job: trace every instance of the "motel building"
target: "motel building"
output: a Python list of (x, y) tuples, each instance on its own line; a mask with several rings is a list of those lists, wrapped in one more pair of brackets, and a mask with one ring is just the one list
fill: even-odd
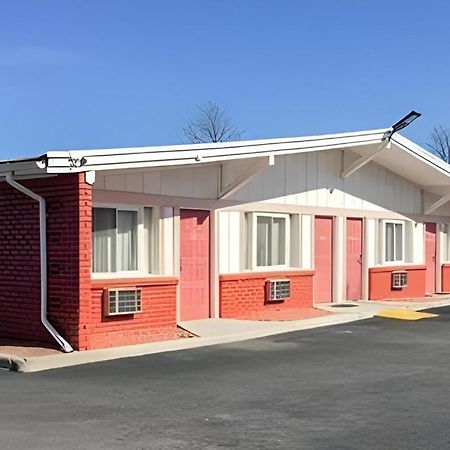
[(0, 161), (0, 336), (59, 344), (65, 351), (101, 348), (172, 339), (177, 337), (177, 326), (193, 320), (213, 318), (255, 319), (275, 319), (281, 310), (297, 312), (299, 318), (316, 304), (381, 299), (412, 299), (450, 291), (450, 166), (391, 129), (375, 130), (308, 137), (172, 146), (66, 151), (52, 151), (31, 159)]

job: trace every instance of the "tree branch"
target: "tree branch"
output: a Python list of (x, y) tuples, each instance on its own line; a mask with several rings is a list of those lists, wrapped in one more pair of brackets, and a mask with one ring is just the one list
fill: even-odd
[(182, 129), (185, 136), (190, 143), (223, 142), (234, 140), (239, 140), (244, 132), (234, 125), (231, 120), (224, 111), (214, 102), (209, 101), (203, 105), (197, 105), (197, 116), (189, 121), (186, 126)]

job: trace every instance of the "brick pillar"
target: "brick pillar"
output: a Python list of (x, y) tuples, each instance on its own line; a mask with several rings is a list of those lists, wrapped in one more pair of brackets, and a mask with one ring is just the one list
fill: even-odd
[[(79, 348), (80, 298), (90, 297), (91, 213), (92, 187), (84, 182), (84, 174), (73, 174), (61, 176), (22, 181), (20, 182), (46, 199), (47, 209), (48, 298), (48, 311), (49, 319), (60, 333), (75, 348)], [(0, 276), (0, 335), (10, 337), (40, 340), (54, 345), (54, 340), (40, 323), (40, 267), (39, 244), (39, 206), (37, 202), (3, 182), (0, 187)]]

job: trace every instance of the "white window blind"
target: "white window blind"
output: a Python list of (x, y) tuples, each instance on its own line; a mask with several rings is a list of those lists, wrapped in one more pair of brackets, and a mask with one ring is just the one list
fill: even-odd
[(137, 226), (138, 220), (137, 215), (137, 211), (118, 211), (117, 212), (117, 242), (118, 264), (118, 271), (133, 271), (137, 270)]

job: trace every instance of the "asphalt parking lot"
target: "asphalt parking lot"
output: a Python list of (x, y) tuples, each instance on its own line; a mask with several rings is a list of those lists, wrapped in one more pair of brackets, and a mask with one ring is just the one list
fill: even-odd
[(1, 371), (0, 449), (218, 449), (222, 448), (289, 449), (441, 449), (450, 447), (450, 307), (436, 309), (440, 317), (413, 322), (378, 318), (337, 326), (297, 332), (238, 343), (148, 356), (28, 374)]

